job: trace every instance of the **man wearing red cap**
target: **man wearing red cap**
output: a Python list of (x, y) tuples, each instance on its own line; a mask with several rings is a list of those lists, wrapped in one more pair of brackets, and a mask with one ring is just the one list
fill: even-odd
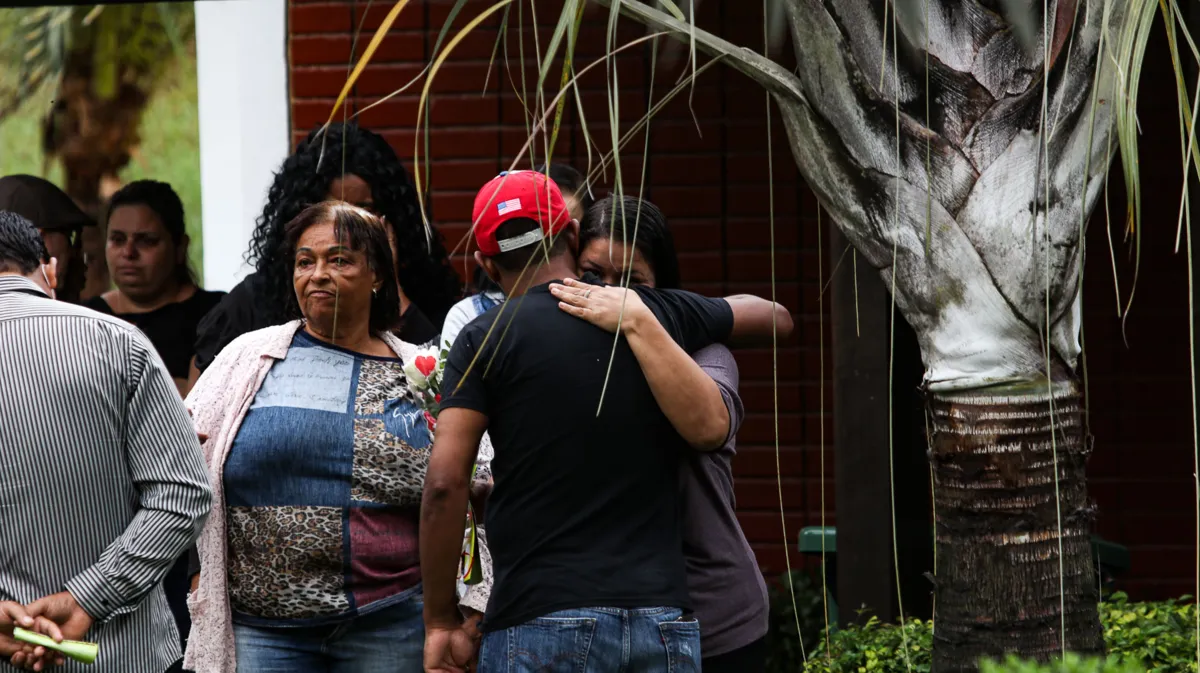
[[(576, 277), (578, 221), (571, 219), (557, 185), (538, 172), (520, 171), (500, 175), (479, 191), (474, 208), (476, 259), (511, 299), (465, 326), (448, 357), (436, 437), (425, 484), (420, 535), (427, 632), (425, 667), (435, 673), (464, 670), (479, 645), (472, 626), (461, 626), (454, 593), (470, 472), (481, 436), (487, 430), (494, 446), (494, 488), (485, 514), (494, 566), (494, 587), (485, 613), (478, 671), (532, 671), (569, 658), (582, 671), (699, 670), (699, 625), (690, 615), (677, 500), (678, 466), (689, 450), (662, 412), (627, 342), (608, 333), (561, 310), (548, 285)], [(679, 291), (636, 288), (638, 295), (682, 348), (690, 352), (730, 336), (736, 318), (728, 302)]]

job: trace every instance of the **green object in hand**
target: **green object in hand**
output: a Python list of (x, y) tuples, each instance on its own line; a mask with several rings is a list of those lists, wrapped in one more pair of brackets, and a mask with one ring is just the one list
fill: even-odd
[[(473, 585), (481, 583), (484, 579), (478, 543), (478, 536), (476, 518), (469, 500), (467, 506), (467, 512), (466, 527), (469, 531), (460, 560), (460, 575), (465, 585)], [(471, 480), (473, 483), (477, 470), (477, 464), (472, 469)]]
[(29, 631), (16, 626), (13, 630), (13, 635), (16, 640), (33, 645), (41, 646), (60, 653), (78, 662), (85, 664), (93, 664), (98, 654), (98, 644), (86, 642), (65, 640), (58, 644), (52, 639), (44, 635)]

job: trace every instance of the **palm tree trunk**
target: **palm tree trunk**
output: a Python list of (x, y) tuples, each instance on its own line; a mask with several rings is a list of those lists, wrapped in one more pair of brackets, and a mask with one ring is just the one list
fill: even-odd
[(1074, 379), (1062, 378), (1053, 382), (999, 387), (928, 396), (933, 431), (930, 457), (933, 465), (937, 522), (937, 605), (933, 670), (937, 673), (976, 671), (979, 658), (1011, 652), (1048, 660), (1065, 649), (1085, 653), (1102, 653), (1103, 639), (1096, 608), (1099, 598), (1088, 538), (1094, 512), (1086, 494), (1085, 465), (1091, 444), (1084, 422), (1082, 396)]

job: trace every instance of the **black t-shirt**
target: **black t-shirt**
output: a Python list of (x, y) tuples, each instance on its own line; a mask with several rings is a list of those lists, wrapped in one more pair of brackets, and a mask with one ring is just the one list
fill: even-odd
[(190, 364), (194, 351), (198, 325), (207, 313), (222, 300), (226, 293), (197, 289), (193, 295), (184, 301), (169, 304), (149, 312), (117, 314), (100, 295), (85, 302), (84, 306), (106, 314), (113, 315), (138, 327), (152, 343), (173, 377), (184, 379), (188, 378)]
[[(505, 629), (558, 610), (592, 606), (627, 608), (664, 606), (689, 607), (677, 498), (679, 465), (688, 448), (660, 409), (626, 340), (619, 340), (599, 417), (597, 411), (615, 336), (560, 310), (546, 283), (479, 316), (462, 330), (447, 359), (441, 407), (467, 408), (486, 414), (495, 454), (492, 465), (495, 486), (487, 504), (485, 522), (494, 565), (494, 586), (485, 615), (484, 630)], [(732, 311), (727, 302), (685, 292), (637, 288), (638, 293), (680, 345), (689, 352), (726, 338), (732, 327)], [(488, 330), (498, 319), (496, 328), (484, 343)], [(476, 364), (463, 376), (478, 352)]]
[[(263, 280), (257, 271), (250, 274), (233, 288), (200, 323), (195, 342), (196, 366), (201, 372), (208, 367), (222, 349), (242, 334), (287, 322), (282, 307), (271, 310), (263, 306)], [(396, 333), (399, 338), (409, 343), (424, 344), (437, 338), (439, 330), (421, 311), (415, 304), (410, 303), (409, 308), (402, 316), (401, 328)]]

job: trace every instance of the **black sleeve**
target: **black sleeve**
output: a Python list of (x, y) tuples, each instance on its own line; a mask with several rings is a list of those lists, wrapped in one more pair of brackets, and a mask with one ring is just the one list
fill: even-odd
[(257, 324), (253, 290), (249, 286), (249, 277), (236, 286), (213, 307), (197, 325), (195, 348), (195, 360), (197, 368), (202, 372), (211, 364), (222, 349), (239, 336), (245, 333), (264, 326)]
[(201, 569), (201, 563), (195, 543), (188, 548), (187, 553), (188, 566), (187, 575), (189, 579), (193, 576), (200, 573)]
[(396, 333), (401, 340), (418, 345), (428, 344), (438, 339), (439, 331), (425, 314), (414, 304), (410, 304), (408, 310), (403, 314), (400, 328)]
[(113, 311), (100, 294), (82, 303), (84, 307), (109, 315), (113, 315)]
[(648, 306), (675, 341), (689, 354), (714, 343), (722, 343), (729, 338), (733, 325), (733, 312), (728, 302), (723, 299), (716, 299), (681, 290), (655, 289), (636, 285), (636, 290), (644, 303)]
[(486, 396), (483, 380), (483, 371), (488, 367), (490, 356), (490, 349), (485, 349), (481, 352), (477, 345), (485, 337), (485, 331), (478, 329), (473, 322), (465, 327), (453, 345), (447, 357), (445, 369), (442, 380), (442, 400), (439, 408), (465, 408), (487, 414)]

